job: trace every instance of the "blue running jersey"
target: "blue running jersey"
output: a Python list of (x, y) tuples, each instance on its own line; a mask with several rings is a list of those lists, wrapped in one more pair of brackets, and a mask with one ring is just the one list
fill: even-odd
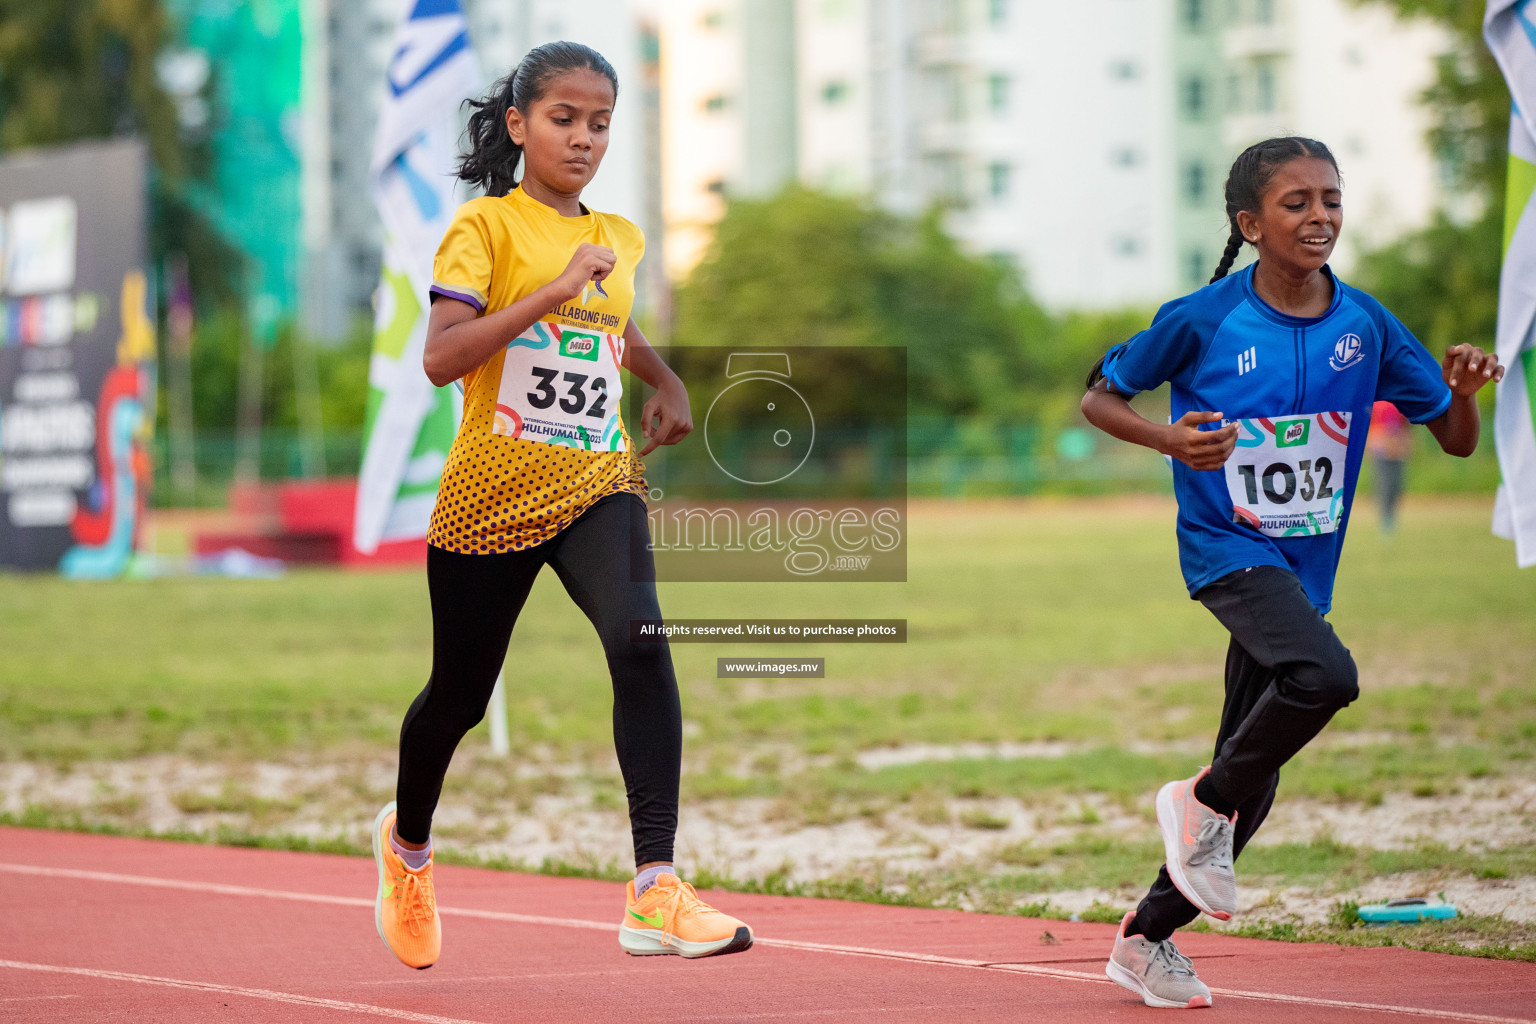
[(1444, 414), (1452, 399), (1438, 363), (1398, 319), (1371, 297), (1331, 276), (1335, 291), (1328, 311), (1316, 318), (1293, 317), (1273, 309), (1254, 292), (1252, 266), (1161, 307), (1150, 327), (1107, 355), (1103, 371), (1116, 392), (1128, 397), (1170, 382), (1173, 421), (1190, 411), (1221, 411), (1225, 422), (1240, 422), (1238, 445), (1222, 470), (1198, 471), (1173, 460), (1181, 568), (1191, 595), (1230, 572), (1251, 566), (1273, 565), (1294, 571), (1315, 607), (1327, 612), (1375, 400), (1392, 401), (1413, 423), (1425, 423)]

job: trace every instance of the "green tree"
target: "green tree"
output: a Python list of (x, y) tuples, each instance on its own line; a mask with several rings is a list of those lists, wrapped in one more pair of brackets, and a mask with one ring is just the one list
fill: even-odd
[(178, 136), (175, 105), (156, 79), (155, 62), (169, 30), (165, 14), (158, 0), (0, 0), (0, 101), (3, 105), (0, 142), (6, 149), (136, 133), (147, 141), (155, 165), (164, 173), (177, 179), (188, 172), (188, 156)]
[(185, 201), (186, 186), (210, 170), (207, 129), (186, 129), (180, 123), (176, 101), (159, 82), (156, 63), (170, 39), (172, 25), (160, 0), (0, 0), (0, 151), (100, 138), (134, 136), (146, 141), (151, 165), (151, 255), (156, 261), (172, 250), (187, 253), (197, 295), (221, 304), (237, 299), (241, 272), (239, 254)]
[[(194, 410), (198, 433), (217, 438), (235, 434), (239, 363), (248, 328), (242, 315), (233, 310), (225, 310), (203, 319), (192, 354), (193, 389), (198, 399)], [(368, 371), (372, 348), (372, 325), (359, 319), (345, 338), (337, 344), (312, 348), (325, 432), (357, 435), (362, 430), (368, 393)], [(262, 424), (276, 430), (297, 431), (301, 425), (293, 364), (296, 341), (302, 341), (291, 324), (280, 325), (271, 349), (265, 354), (262, 377)]]
[(1492, 349), (1495, 340), (1503, 234), (1502, 204), (1493, 204), (1488, 211), (1470, 223), (1458, 223), (1438, 212), (1429, 226), (1363, 257), (1357, 272), (1364, 287), (1385, 304), (1438, 358), (1448, 346), (1466, 342)]
[(904, 346), (907, 350), (911, 410), (916, 414), (1017, 414), (1019, 392), (1031, 378), (1026, 348), (1033, 335), (1045, 340), (1050, 319), (1030, 301), (1007, 266), (965, 255), (941, 229), (937, 211), (919, 219), (902, 218), (860, 202), (793, 187), (771, 200), (732, 200), (704, 260), (677, 292), (672, 341), (678, 345), (805, 346)]
[(1483, 41), (1482, 28), (1487, 0), (1352, 0), (1358, 5), (1384, 6), (1404, 19), (1431, 19), (1450, 32), (1452, 47), (1437, 60), (1436, 79), (1422, 97), (1435, 119), (1429, 133), (1432, 147), (1458, 186), (1501, 204), (1507, 168), (1507, 135), (1510, 113), (1510, 97), (1500, 70)]
[(1452, 47), (1438, 62), (1435, 80), (1422, 97), (1432, 116), (1429, 142), (1455, 186), (1482, 205), (1478, 217), (1465, 223), (1440, 212), (1429, 226), (1362, 258), (1359, 272), (1360, 282), (1396, 313), (1433, 352), (1463, 341), (1491, 347), (1495, 336), (1502, 240), (1510, 98), (1504, 79), (1481, 37), (1485, 0), (1355, 0), (1388, 7), (1404, 18), (1431, 18), (1450, 32)]

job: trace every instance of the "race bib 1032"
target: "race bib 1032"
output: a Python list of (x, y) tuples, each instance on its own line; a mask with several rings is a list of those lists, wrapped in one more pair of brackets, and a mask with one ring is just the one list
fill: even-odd
[(493, 434), (594, 451), (623, 451), (625, 440), (618, 416), (622, 394), (621, 367), (624, 342), (620, 336), (540, 320), (507, 345), (492, 428)]
[(1284, 417), (1238, 419), (1239, 435), (1233, 452), (1225, 464), (1225, 476), (1233, 506), (1233, 518), (1270, 537), (1310, 536), (1334, 532), (1338, 526), (1344, 495), (1343, 484), (1351, 418), (1350, 412), (1328, 412)]

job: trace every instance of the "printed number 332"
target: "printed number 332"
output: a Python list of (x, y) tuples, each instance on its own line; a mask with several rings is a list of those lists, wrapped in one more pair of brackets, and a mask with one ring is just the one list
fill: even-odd
[[(562, 374), (558, 370), (535, 366), (531, 368), (532, 374), (539, 379), (536, 389), (527, 393), (527, 400), (532, 407), (542, 410), (550, 408), (558, 399), (560, 409), (571, 415), (580, 415), (585, 408), (587, 416), (601, 419), (606, 413), (607, 386), (605, 378), (599, 377), (589, 380), (588, 375), (574, 372), (566, 372)], [(559, 397), (553, 382), (560, 376), (569, 386), (565, 397)], [(595, 393), (595, 399), (588, 409), (587, 388)]]

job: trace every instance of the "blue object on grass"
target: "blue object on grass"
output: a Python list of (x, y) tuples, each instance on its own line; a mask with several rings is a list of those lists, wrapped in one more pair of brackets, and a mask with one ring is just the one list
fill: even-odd
[(1432, 902), (1423, 898), (1394, 899), (1386, 903), (1358, 907), (1358, 914), (1361, 920), (1369, 924), (1414, 923), (1421, 921), (1451, 919), (1458, 916), (1458, 911), (1453, 905), (1441, 902)]

